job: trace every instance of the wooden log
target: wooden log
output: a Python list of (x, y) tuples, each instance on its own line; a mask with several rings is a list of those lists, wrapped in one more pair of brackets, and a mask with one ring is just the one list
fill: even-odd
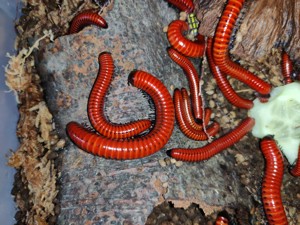
[[(300, 1), (294, 0), (284, 0), (280, 1), (274, 0), (255, 0), (253, 1), (245, 1), (242, 11), (240, 14), (240, 21), (237, 22), (236, 27), (237, 30), (234, 36), (234, 47), (231, 52), (233, 54), (245, 60), (260, 60), (270, 53), (272, 48), (276, 47), (284, 49), (291, 57), (296, 64), (300, 65), (300, 53), (299, 49), (300, 43)], [(201, 22), (199, 31), (202, 35), (213, 37), (221, 13), (224, 8), (227, 1), (221, 0), (216, 0), (212, 1), (208, 0), (200, 0), (196, 1), (195, 0), (197, 17)]]

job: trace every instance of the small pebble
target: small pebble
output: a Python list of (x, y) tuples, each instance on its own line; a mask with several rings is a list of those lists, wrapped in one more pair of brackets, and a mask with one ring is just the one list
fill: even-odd
[(294, 216), (296, 212), (296, 208), (294, 207), (289, 207), (289, 208), (288, 212), (291, 217), (295, 217)]
[(215, 116), (219, 118), (221, 117), (221, 113), (219, 112), (217, 112)]
[(204, 85), (204, 80), (200, 80), (200, 81), (199, 85), (202, 86)]
[(236, 154), (235, 157), (237, 164), (239, 164), (245, 161), (245, 159), (243, 155), (241, 154)]
[(64, 148), (66, 141), (64, 139), (60, 139), (56, 144), (56, 148), (59, 149)]
[(249, 67), (248, 70), (253, 73), (255, 72), (255, 69), (253, 67)]
[(48, 160), (53, 160), (57, 158), (58, 157), (58, 153), (56, 152), (52, 152), (48, 154), (47, 157)]
[(178, 161), (177, 160), (173, 158), (171, 158), (171, 163), (174, 164)]
[(163, 27), (163, 31), (165, 34), (168, 30), (168, 26), (164, 26), (166, 27)]
[(226, 124), (229, 123), (230, 120), (228, 116), (224, 115), (226, 116), (222, 116), (221, 121), (222, 124)]
[(245, 161), (241, 164), (244, 166), (249, 166), (249, 162)]
[(250, 179), (248, 178), (244, 175), (242, 175), (241, 178), (241, 183), (245, 185), (246, 186), (250, 183)]
[(187, 13), (183, 11), (181, 12), (180, 12), (179, 16), (180, 18), (178, 19), (185, 21), (187, 18)]
[(181, 167), (183, 164), (183, 162), (181, 161), (176, 161), (175, 166), (177, 167)]
[(161, 167), (166, 167), (167, 164), (166, 163), (165, 159), (161, 159), (160, 158), (159, 163)]
[(229, 117), (232, 119), (236, 118), (236, 113), (234, 111), (230, 111), (232, 112), (229, 112)]
[(214, 108), (216, 105), (214, 101), (213, 100), (209, 100), (209, 106), (210, 108)]
[(170, 85), (170, 90), (173, 91), (174, 91), (175, 88), (174, 85)]
[(213, 95), (214, 94), (214, 90), (206, 90), (206, 94), (209, 95)]
[(224, 98), (225, 100), (224, 96), (219, 96), (218, 99), (219, 103), (223, 104), (224, 102)]
[(186, 20), (185, 17), (179, 17), (179, 20), (184, 21)]
[(58, 141), (58, 136), (56, 135), (52, 135), (54, 136), (50, 137), (50, 144), (53, 145), (57, 143)]
[(166, 165), (170, 165), (171, 163), (171, 159), (169, 158), (165, 158)]
[(240, 123), (240, 121), (235, 121), (234, 124), (234, 126), (238, 126)]
[(168, 186), (168, 184), (169, 183), (165, 182), (161, 185), (165, 188), (169, 187)]

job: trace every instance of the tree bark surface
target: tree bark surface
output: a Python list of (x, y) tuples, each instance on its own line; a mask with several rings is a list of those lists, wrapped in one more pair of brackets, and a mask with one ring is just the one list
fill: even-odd
[[(235, 34), (232, 38), (234, 42), (234, 47), (231, 52), (233, 54), (245, 60), (262, 60), (266, 55), (270, 54), (272, 48), (279, 47), (289, 53), (293, 61), (299, 66), (300, 60), (300, 0), (284, 0), (280, 1), (274, 0), (253, 0), (251, 1), (245, 1), (244, 6), (240, 14), (239, 20), (235, 29)], [(200, 19), (201, 23), (199, 30), (203, 35), (212, 37), (213, 35), (222, 11), (225, 7), (226, 1), (222, 0), (208, 1), (210, 0), (201, 0), (196, 2), (197, 6), (196, 10), (198, 19)]]

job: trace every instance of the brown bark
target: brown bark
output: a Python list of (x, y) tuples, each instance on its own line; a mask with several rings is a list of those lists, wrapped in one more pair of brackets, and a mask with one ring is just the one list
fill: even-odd
[[(238, 29), (234, 38), (234, 47), (232, 53), (246, 60), (260, 60), (270, 53), (272, 48), (277, 47), (282, 48), (289, 53), (293, 61), (299, 64), (300, 62), (300, 53), (299, 49), (300, 43), (300, 1), (296, 0), (284, 0), (280, 1), (276, 0), (255, 0), (251, 1), (246, 1), (240, 14), (241, 22), (236, 24), (236, 28)], [(196, 0), (197, 8), (196, 10), (198, 19), (200, 19), (201, 23), (199, 31), (206, 36), (213, 36), (215, 30), (222, 11), (227, 1), (221, 0), (216, 0), (212, 1), (208, 0)]]

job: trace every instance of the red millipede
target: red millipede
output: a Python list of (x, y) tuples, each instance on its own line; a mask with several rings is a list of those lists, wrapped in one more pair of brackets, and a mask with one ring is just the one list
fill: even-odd
[(213, 136), (217, 133), (219, 129), (219, 125), (218, 123), (214, 123), (208, 127), (207, 128), (205, 133), (203, 130), (197, 130), (191, 126), (190, 125), (185, 119), (183, 110), (183, 99), (181, 93), (179, 89), (175, 89), (173, 99), (174, 97), (175, 113), (176, 119), (179, 127), (180, 129), (188, 138), (199, 141), (208, 140), (209, 136)]
[(266, 162), (265, 171), (262, 187), (262, 200), (264, 205), (264, 209), (267, 217), (267, 219), (270, 225), (277, 225), (279, 224), (284, 225), (288, 225), (287, 217), (286, 216), (282, 202), (281, 195), (281, 186), (284, 172), (284, 168), (283, 157), (280, 150), (277, 146), (275, 141), (270, 137), (264, 137), (260, 143), (261, 150), (264, 156)]
[(108, 121), (104, 115), (104, 111), (105, 97), (111, 83), (114, 71), (114, 67), (113, 60), (110, 53), (105, 52), (100, 54), (98, 59), (100, 67), (97, 77), (95, 81), (89, 97), (88, 104), (88, 114), (90, 122), (94, 129), (102, 135), (109, 138), (116, 138), (118, 139), (132, 137), (150, 128), (151, 126), (151, 121), (146, 119), (124, 124), (115, 124)]
[(167, 37), (172, 47), (178, 51), (179, 52), (186, 56), (196, 58), (202, 57), (204, 55), (205, 47), (205, 37), (199, 34), (197, 37), (197, 40), (194, 42), (190, 40), (189, 40), (183, 36), (183, 32), (188, 31), (188, 24), (184, 21), (178, 20), (174, 20), (169, 24), (167, 33)]
[(215, 64), (219, 67), (222, 72), (227, 74), (237, 79), (246, 84), (250, 87), (255, 90), (262, 95), (269, 94), (271, 90), (271, 85), (256, 76), (242, 67), (238, 64), (232, 61), (229, 56), (228, 49), (230, 38), (234, 25), (242, 7), (245, 0), (229, 0), (227, 4), (217, 27), (215, 34), (213, 48), (213, 57)]
[(193, 149), (176, 148), (167, 151), (167, 155), (178, 160), (184, 161), (188, 161), (192, 162), (206, 160), (210, 158), (225, 149), (231, 146), (237, 142), (249, 132), (253, 127), (256, 121), (252, 118), (248, 117), (242, 121), (235, 129), (226, 134), (210, 143), (205, 146), (199, 148)]
[(218, 216), (216, 221), (215, 224), (216, 225), (228, 225), (229, 221), (228, 223), (228, 219), (222, 216)]
[(284, 79), (284, 83), (287, 84), (291, 83), (293, 82), (292, 75), (293, 69), (292, 62), (288, 54), (284, 51), (282, 53), (282, 74)]
[(184, 11), (188, 13), (190, 13), (194, 11), (194, 5), (192, 0), (166, 0), (170, 3), (177, 7), (179, 10)]
[(141, 71), (135, 71), (130, 74), (128, 79), (131, 84), (147, 93), (153, 100), (155, 107), (156, 122), (152, 130), (144, 136), (138, 137), (134, 139), (110, 139), (97, 134), (97, 133), (90, 131), (74, 121), (67, 124), (67, 132), (71, 140), (80, 148), (88, 152), (105, 158), (120, 159), (133, 159), (145, 157), (154, 153), (161, 149), (168, 141), (172, 133), (174, 126), (174, 108), (172, 98), (167, 89), (162, 82), (147, 72)]
[(105, 29), (108, 27), (107, 23), (104, 18), (103, 18), (97, 13), (93, 12), (90, 10), (88, 10), (80, 13), (74, 17), (71, 23), (69, 31), (69, 34), (77, 33), (85, 27), (90, 25), (94, 25)]
[(181, 109), (183, 113), (184, 119), (185, 122), (190, 125), (193, 129), (198, 130), (203, 130), (203, 126), (207, 126), (208, 125), (210, 121), (210, 117), (212, 113), (211, 109), (205, 107), (204, 114), (205, 112), (204, 117), (202, 121), (202, 124), (198, 124), (194, 119), (192, 115), (190, 98), (189, 98), (187, 90), (184, 88), (181, 89), (182, 101), (180, 103), (182, 107)]
[(206, 52), (209, 65), (211, 71), (216, 81), (217, 85), (223, 94), (230, 103), (235, 106), (239, 108), (250, 109), (253, 107), (253, 101), (240, 97), (235, 91), (230, 84), (226, 77), (226, 75), (221, 72), (219, 68), (215, 63), (213, 57), (212, 49), (213, 42), (212, 38), (208, 38), (207, 41), (207, 47)]
[(177, 64), (181, 67), (185, 74), (188, 80), (190, 91), (191, 93), (192, 107), (195, 119), (202, 119), (203, 114), (202, 105), (202, 99), (200, 94), (199, 81), (199, 77), (198, 73), (196, 69), (190, 60), (184, 56), (174, 49), (172, 48), (168, 48), (167, 51), (170, 58)]
[(290, 171), (290, 173), (294, 176), (300, 176), (300, 147), (298, 150), (298, 157), (295, 165)]

